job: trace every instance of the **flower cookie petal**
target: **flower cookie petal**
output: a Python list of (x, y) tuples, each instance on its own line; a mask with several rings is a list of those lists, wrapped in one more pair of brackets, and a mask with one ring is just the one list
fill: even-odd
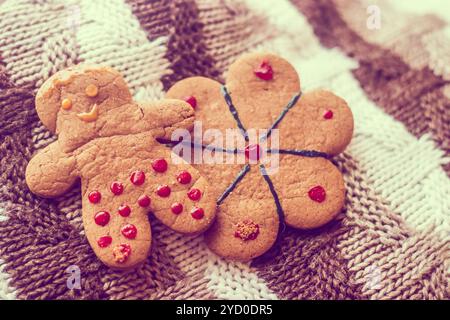
[(343, 178), (340, 172), (330, 161), (323, 158), (310, 158), (291, 155), (280, 155), (280, 159), (278, 172), (271, 177), (285, 215), (285, 223), (293, 227), (303, 229), (310, 229), (322, 226), (332, 220), (341, 210), (344, 205), (345, 195), (345, 188)]
[(227, 74), (226, 85), (232, 99), (234, 105), (245, 128), (267, 128), (272, 124), (292, 98), (300, 91), (300, 81), (297, 72), (290, 63), (280, 57), (270, 54), (258, 53), (244, 54), (235, 62), (231, 65)]

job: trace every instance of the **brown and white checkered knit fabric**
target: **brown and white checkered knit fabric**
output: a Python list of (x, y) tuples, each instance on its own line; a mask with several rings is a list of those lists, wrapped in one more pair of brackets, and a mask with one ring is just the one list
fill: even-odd
[[(450, 189), (450, 70), (447, 63), (450, 52), (450, 21), (433, 15), (414, 15), (390, 6), (387, 1), (277, 0), (188, 0), (36, 1), (0, 0), (0, 299), (228, 299), (449, 299)], [(122, 273), (108, 269), (97, 260), (82, 232), (80, 186), (58, 199), (44, 199), (31, 194), (24, 180), (25, 168), (32, 154), (55, 139), (40, 123), (34, 108), (34, 96), (38, 87), (55, 72), (68, 66), (81, 62), (106, 64), (122, 71), (137, 99), (159, 99), (173, 83), (187, 76), (200, 75), (222, 80), (227, 66), (242, 53), (255, 50), (273, 51), (291, 61), (300, 74), (304, 88), (326, 87), (346, 98), (355, 116), (355, 136), (346, 153), (335, 160), (344, 174), (347, 190), (346, 206), (336, 221), (318, 230), (311, 231), (285, 230), (279, 244), (263, 257), (246, 264), (226, 261), (212, 254), (203, 243), (202, 237), (181, 236), (158, 224), (153, 227), (155, 237), (151, 255), (143, 266), (132, 272)], [(366, 26), (367, 5), (378, 4), (382, 15), (381, 28), (373, 30)], [(70, 266), (80, 267), (81, 289), (69, 289), (67, 283)]]

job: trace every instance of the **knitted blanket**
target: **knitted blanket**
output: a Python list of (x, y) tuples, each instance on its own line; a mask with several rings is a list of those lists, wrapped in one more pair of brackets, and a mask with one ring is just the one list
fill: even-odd
[[(449, 299), (450, 189), (450, 68), (450, 17), (412, 12), (386, 1), (278, 0), (173, 0), (103, 0), (35, 1), (7, 0), (0, 4), (0, 299), (363, 299)], [(153, 250), (145, 264), (133, 272), (123, 273), (109, 269), (97, 260), (84, 235), (81, 218), (80, 186), (75, 186), (68, 194), (52, 200), (37, 197), (28, 190), (24, 177), (26, 166), (33, 153), (56, 139), (38, 120), (33, 99), (38, 87), (56, 71), (78, 63), (99, 63), (109, 65), (123, 73), (136, 100), (162, 99), (166, 89), (185, 76), (200, 75), (222, 80), (226, 67), (242, 53), (256, 50), (271, 51), (289, 60), (299, 72), (303, 88), (325, 87), (345, 98), (354, 113), (355, 131), (352, 143), (335, 161), (344, 175), (347, 191), (346, 207), (334, 222), (314, 231), (285, 230), (278, 245), (261, 259), (246, 263), (226, 261), (212, 254), (204, 244), (202, 237), (182, 236), (157, 223), (153, 224)]]

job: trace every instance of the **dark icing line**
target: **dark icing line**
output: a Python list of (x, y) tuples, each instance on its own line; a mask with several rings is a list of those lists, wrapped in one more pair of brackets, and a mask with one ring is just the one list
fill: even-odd
[(248, 143), (249, 140), (247, 132), (242, 123), (240, 119), (237, 111), (234, 105), (233, 104), (231, 97), (228, 92), (224, 84), (221, 88), (221, 92), (228, 106), (231, 113), (237, 124), (237, 125), (245, 139)]
[(277, 213), (279, 218), (279, 227), (278, 238), (282, 232), (283, 233), (286, 227), (285, 222), (284, 216), (284, 212), (280, 202), (279, 198), (272, 181), (267, 173), (265, 166), (262, 164), (259, 165), (260, 171), (264, 179), (267, 183), (270, 191), (274, 199), (275, 204), (277, 209)]
[(300, 92), (295, 95), (288, 103), (281, 113), (274, 122), (268, 130), (267, 133), (260, 138), (260, 142), (262, 142), (266, 140), (270, 135), (273, 129), (280, 123), (291, 108), (295, 106), (297, 102), (300, 98), (302, 94), (301, 90)]
[(248, 164), (246, 164), (236, 177), (234, 181), (230, 184), (224, 192), (217, 200), (217, 205), (220, 205), (226, 198), (234, 189), (238, 184), (250, 170), (250, 165)]
[(306, 157), (320, 157), (324, 158), (329, 159), (332, 157), (326, 153), (313, 150), (303, 150), (283, 149), (269, 149), (265, 152), (270, 153), (288, 154)]
[(245, 153), (245, 151), (237, 149), (228, 149), (216, 146), (206, 145), (200, 143), (183, 141), (179, 141), (163, 139), (158, 138), (157, 141), (164, 144), (180, 144), (189, 145), (193, 148), (200, 148), (219, 152), (228, 153), (238, 154), (241, 153)]

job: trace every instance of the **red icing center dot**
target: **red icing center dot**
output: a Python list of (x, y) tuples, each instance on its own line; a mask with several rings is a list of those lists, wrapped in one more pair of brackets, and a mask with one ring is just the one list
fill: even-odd
[(104, 211), (100, 211), (96, 213), (94, 217), (95, 222), (97, 225), (104, 226), (108, 223), (110, 219), (110, 215), (108, 212)]
[(141, 185), (144, 183), (145, 179), (145, 173), (142, 171), (136, 171), (132, 173), (130, 177), (130, 181), (135, 185)]
[(112, 242), (112, 237), (110, 236), (101, 236), (97, 241), (99, 247), (104, 248), (109, 246)]
[(157, 188), (156, 193), (161, 197), (168, 197), (170, 195), (171, 191), (170, 187), (167, 185), (161, 185)]
[(257, 161), (260, 159), (261, 153), (260, 146), (257, 144), (254, 144), (246, 146), (245, 151), (245, 155), (248, 159)]
[(154, 170), (155, 171), (161, 173), (166, 171), (168, 166), (167, 161), (164, 159), (155, 159), (152, 163), (152, 167)]
[(122, 217), (127, 217), (129, 216), (131, 212), (131, 208), (127, 205), (124, 204), (120, 206), (119, 205), (118, 212)]
[(127, 224), (121, 228), (121, 232), (125, 238), (132, 239), (136, 238), (137, 232), (137, 228), (132, 224)]
[(259, 233), (259, 225), (250, 220), (246, 220), (239, 222), (236, 226), (236, 230), (234, 236), (241, 239), (245, 241), (249, 240), (253, 240), (256, 239)]
[(191, 214), (194, 219), (202, 219), (204, 216), (204, 210), (201, 208), (194, 207), (191, 211)]
[(308, 193), (309, 197), (314, 201), (321, 203), (322, 202), (326, 199), (326, 194), (325, 189), (321, 186), (316, 186), (312, 188), (311, 188)]
[(149, 197), (146, 195), (141, 195), (138, 199), (137, 201), (139, 206), (144, 207), (148, 207), (150, 205), (151, 201), (150, 197)]
[(114, 257), (116, 262), (119, 263), (125, 263), (130, 255), (131, 253), (131, 246), (128, 244), (121, 244), (114, 247), (113, 252)]
[(197, 101), (195, 97), (193, 96), (189, 96), (185, 98), (185, 102), (189, 103), (191, 106), (191, 107), (195, 109), (197, 105)]
[(333, 112), (332, 110), (328, 110), (323, 114), (323, 118), (329, 120), (327, 119), (332, 119), (333, 117)]
[(190, 183), (192, 178), (190, 173), (186, 171), (181, 171), (177, 176), (177, 181), (182, 184), (186, 184)]
[(110, 190), (111, 188), (111, 191), (114, 195), (118, 195), (122, 194), (124, 188), (122, 183), (118, 182), (119, 181), (114, 181), (111, 185)]
[(196, 201), (200, 199), (202, 195), (201, 191), (199, 189), (193, 188), (187, 194), (187, 195), (191, 200)]
[(100, 202), (101, 198), (101, 193), (99, 191), (95, 190), (93, 191), (91, 191), (88, 195), (89, 202), (95, 204), (99, 202)]
[(171, 205), (171, 211), (175, 214), (180, 214), (183, 210), (183, 205), (180, 203), (176, 202)]
[(259, 67), (254, 70), (254, 74), (259, 78), (266, 81), (273, 79), (273, 72), (274, 74), (272, 67), (267, 60), (263, 60)]

